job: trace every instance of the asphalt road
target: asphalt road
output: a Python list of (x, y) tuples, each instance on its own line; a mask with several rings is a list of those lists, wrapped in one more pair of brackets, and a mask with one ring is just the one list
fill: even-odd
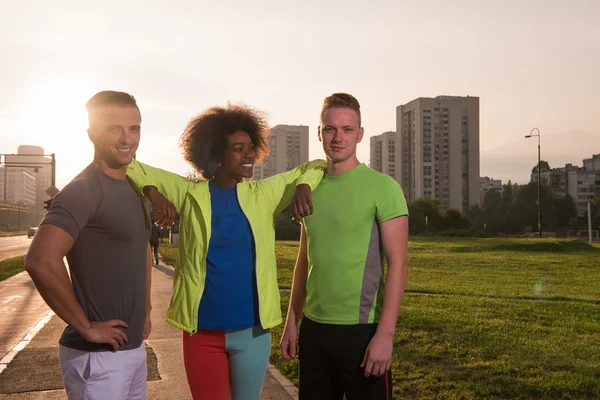
[(32, 239), (27, 238), (27, 236), (15, 236), (13, 237), (4, 237), (0, 238), (0, 261), (9, 258), (20, 256), (26, 254), (31, 243)]

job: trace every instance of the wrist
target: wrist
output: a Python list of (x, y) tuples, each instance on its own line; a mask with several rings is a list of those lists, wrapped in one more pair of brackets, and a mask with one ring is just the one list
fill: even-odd
[(386, 339), (392, 340), (395, 334), (395, 329), (387, 329), (383, 327), (379, 326), (376, 331), (376, 336)]
[(288, 314), (286, 319), (285, 328), (286, 329), (290, 326), (298, 327), (298, 319), (291, 313), (289, 314)]
[(88, 320), (87, 320), (83, 322), (82, 323), (81, 325), (77, 327), (73, 326), (73, 327), (80, 335), (85, 336), (86, 333), (90, 330), (92, 325), (90, 321)]

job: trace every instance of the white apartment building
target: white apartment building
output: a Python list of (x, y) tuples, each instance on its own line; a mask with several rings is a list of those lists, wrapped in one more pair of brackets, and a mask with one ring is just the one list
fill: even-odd
[(435, 98), (418, 98), (406, 104), (398, 106), (396, 110), (396, 179), (403, 188), (408, 201), (424, 198), (435, 198), (439, 199), (442, 210), (450, 207), (464, 211), (470, 206), (479, 203), (481, 198), (480, 188), (479, 121), (479, 97), (439, 96)]
[(6, 157), (6, 161), (11, 164), (17, 164), (19, 168), (24, 168), (35, 177), (36, 187), (36, 198), (34, 202), (39, 209), (43, 209), (45, 203), (42, 203), (50, 197), (44, 192), (51, 186), (52, 180), (52, 170), (49, 157), (44, 157), (44, 149), (38, 146), (22, 145), (18, 147), (17, 155)]
[(0, 203), (27, 206), (32, 206), (36, 204), (36, 176), (25, 168), (14, 168), (1, 166), (0, 169)]
[(549, 171), (541, 171), (542, 180), (547, 182), (556, 196), (564, 196), (568, 193), (574, 201), (576, 208), (578, 217), (583, 218), (587, 212), (587, 204), (593, 201), (596, 191), (600, 186), (600, 154), (595, 154), (591, 158), (583, 160), (583, 167), (575, 166), (571, 164), (566, 164), (565, 167), (553, 168)]

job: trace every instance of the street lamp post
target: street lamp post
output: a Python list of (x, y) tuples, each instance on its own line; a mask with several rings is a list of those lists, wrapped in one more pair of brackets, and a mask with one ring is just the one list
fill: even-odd
[[(539, 129), (534, 127), (531, 131), (530, 134), (525, 136), (525, 138), (538, 137), (538, 162), (537, 166), (538, 186), (538, 199), (537, 203), (538, 225), (538, 232), (539, 238), (542, 238), (541, 217), (541, 165), (540, 167), (541, 159), (541, 150), (540, 141), (541, 135)], [(537, 133), (533, 134), (534, 131), (537, 131)]]

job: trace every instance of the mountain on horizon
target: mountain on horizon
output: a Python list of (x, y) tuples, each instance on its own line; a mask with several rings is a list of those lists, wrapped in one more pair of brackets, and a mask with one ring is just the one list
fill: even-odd
[[(537, 162), (537, 138), (527, 139), (523, 137), (523, 139), (492, 149), (480, 151), (480, 175), (492, 177), (506, 183), (510, 180), (514, 183), (524, 184), (529, 182), (531, 171)], [(589, 158), (594, 154), (600, 153), (600, 135), (595, 134), (581, 130), (574, 130), (564, 133), (541, 135), (541, 159), (547, 161), (551, 168), (562, 167), (568, 163), (582, 167), (582, 160)]]

